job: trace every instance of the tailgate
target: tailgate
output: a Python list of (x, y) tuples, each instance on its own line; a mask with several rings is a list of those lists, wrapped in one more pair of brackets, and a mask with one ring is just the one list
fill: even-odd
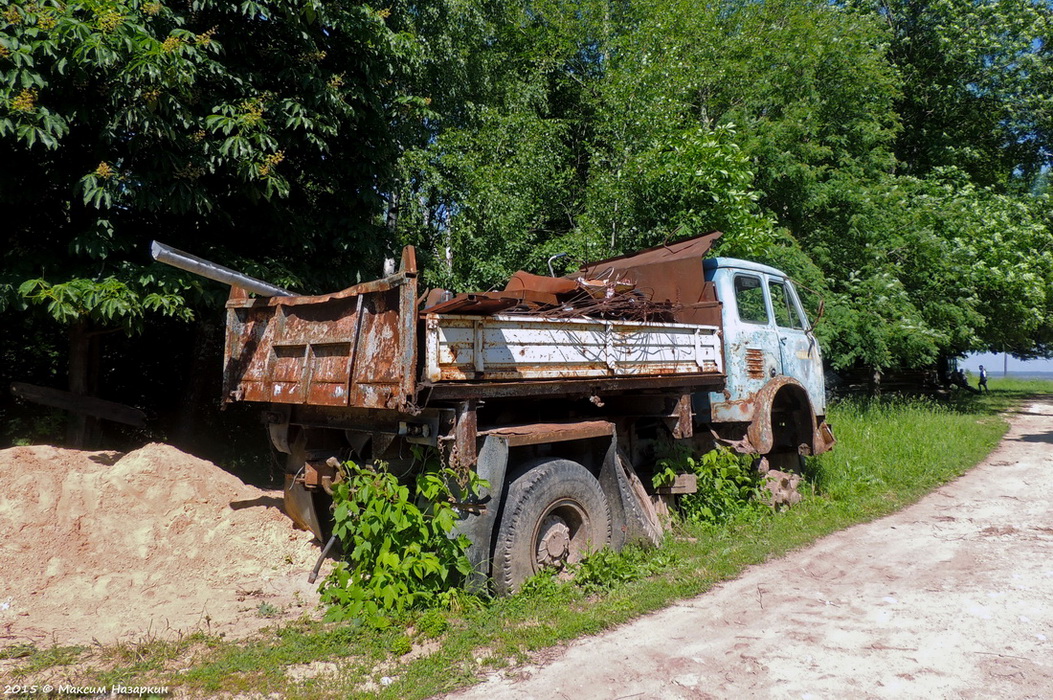
[(416, 265), (413, 247), (403, 250), (401, 271), (384, 279), (361, 284), (331, 295), (252, 298), (235, 286), (228, 301), (224, 375), (224, 401), (248, 401), (411, 410), (415, 386), (416, 339), (415, 335)]

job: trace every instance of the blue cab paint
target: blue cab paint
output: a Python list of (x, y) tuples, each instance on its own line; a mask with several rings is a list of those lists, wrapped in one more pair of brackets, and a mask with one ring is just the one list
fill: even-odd
[(724, 390), (697, 396), (694, 409), (714, 422), (744, 422), (753, 420), (755, 406), (751, 398), (770, 381), (780, 376), (795, 379), (806, 389), (816, 416), (825, 416), (825, 389), (821, 352), (792, 281), (782, 272), (770, 266), (739, 259), (718, 257), (703, 260), (705, 279), (715, 285), (717, 297), (722, 303), (723, 339), (726, 381)]

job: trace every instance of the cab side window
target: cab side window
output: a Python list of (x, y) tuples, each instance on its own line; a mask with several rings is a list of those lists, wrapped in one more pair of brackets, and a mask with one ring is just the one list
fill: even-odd
[(804, 326), (797, 309), (783, 282), (769, 281), (769, 290), (776, 322), (779, 327), (802, 330)]
[(740, 320), (751, 323), (768, 324), (769, 318), (764, 296), (761, 278), (750, 275), (736, 275), (734, 279), (734, 285), (737, 307)]

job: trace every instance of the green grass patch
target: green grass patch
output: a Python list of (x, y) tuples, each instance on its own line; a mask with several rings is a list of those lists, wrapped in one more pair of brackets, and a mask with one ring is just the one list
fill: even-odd
[(531, 581), (520, 595), (473, 606), (468, 599), (455, 611), (408, 612), (387, 629), (303, 621), (267, 631), (252, 640), (228, 641), (197, 634), (172, 644), (154, 642), (129, 648), (35, 650), (24, 647), (0, 648), (1, 669), (14, 665), (20, 678), (44, 677), (55, 665), (77, 663), (77, 682), (167, 685), (194, 696), (248, 692), (294, 698), (331, 697), (424, 698), (471, 684), (483, 673), (525, 662), (533, 651), (617, 626), (640, 615), (703, 592), (720, 582), (739, 575), (745, 567), (785, 554), (849, 525), (872, 520), (904, 507), (979, 463), (999, 441), (1008, 426), (1000, 412), (1035, 395), (1053, 395), (1052, 383), (993, 379), (989, 396), (958, 393), (949, 401), (889, 398), (838, 402), (828, 414), (839, 443), (832, 452), (809, 461), (805, 500), (784, 513), (749, 509), (723, 524), (682, 524), (669, 534), (665, 548), (650, 553), (632, 549), (623, 559), (605, 555), (589, 565), (584, 587), (549, 576)]
[(36, 672), (57, 667), (73, 665), (87, 648), (82, 646), (53, 646), (41, 649), (31, 644), (18, 644), (0, 649), (0, 660), (16, 659), (21, 660), (11, 673), (14, 678), (19, 679), (30, 677)]

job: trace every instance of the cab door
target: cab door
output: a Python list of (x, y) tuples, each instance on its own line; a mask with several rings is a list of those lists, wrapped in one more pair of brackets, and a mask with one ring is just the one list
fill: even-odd
[(825, 415), (825, 389), (821, 353), (795, 290), (789, 280), (769, 275), (767, 281), (773, 316), (778, 336), (781, 362), (781, 373), (798, 380), (806, 388), (813, 403), (813, 408), (818, 415)]
[(753, 419), (754, 403), (752, 399), (771, 379), (780, 373), (782, 364), (779, 337), (772, 315), (764, 272), (750, 269), (722, 268), (718, 281), (718, 292), (724, 301), (725, 385), (724, 391), (709, 393), (707, 407), (711, 420), (717, 422), (747, 422)]

